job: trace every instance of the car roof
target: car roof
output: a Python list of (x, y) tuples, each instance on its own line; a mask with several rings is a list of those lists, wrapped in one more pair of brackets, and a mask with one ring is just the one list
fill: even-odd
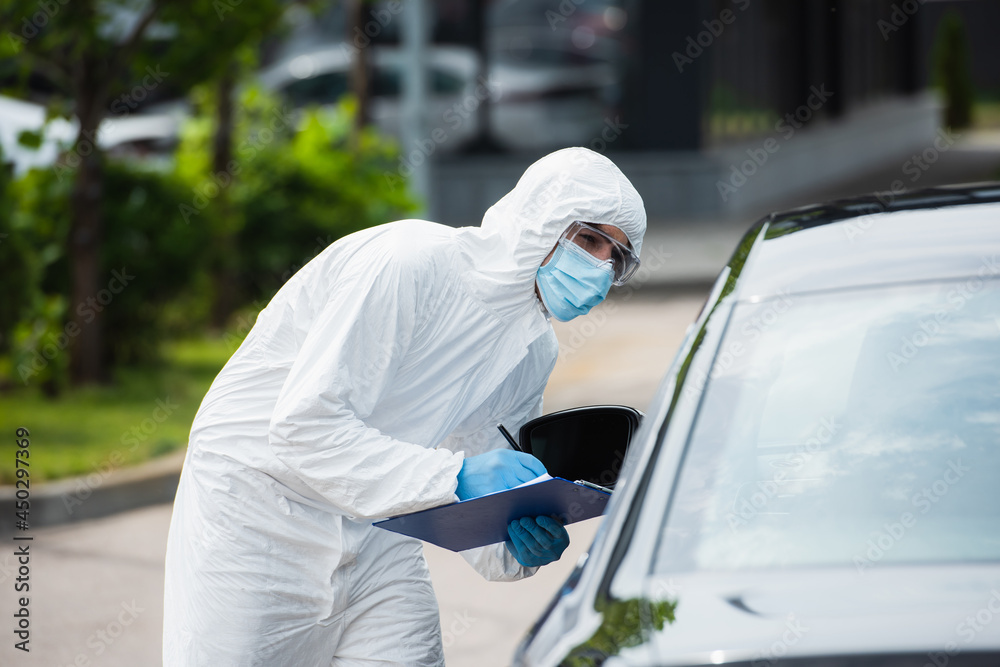
[(922, 281), (943, 281), (969, 277), (1000, 278), (1000, 182), (916, 190), (899, 194), (879, 193), (771, 214), (757, 223), (738, 248), (729, 268), (740, 275), (735, 289), (740, 300), (757, 301), (785, 294), (846, 289)]

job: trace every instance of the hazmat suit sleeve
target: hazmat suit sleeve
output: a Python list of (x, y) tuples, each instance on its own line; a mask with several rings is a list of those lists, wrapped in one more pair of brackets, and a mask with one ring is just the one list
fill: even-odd
[[(538, 567), (523, 567), (508, 550), (505, 544), (501, 543), (460, 552), (463, 558), (488, 581), (497, 581), (502, 582), (515, 581), (532, 576), (538, 571)], [(528, 414), (520, 423), (524, 423), (542, 415), (542, 398), (539, 397)]]
[(534, 575), (539, 567), (523, 567), (507, 549), (504, 543), (501, 543), (460, 552), (465, 560), (488, 581), (504, 582), (515, 581)]
[(389, 386), (415, 333), (417, 314), (430, 305), (421, 303), (420, 269), (411, 258), (390, 256), (377, 263), (371, 262), (359, 271), (344, 270), (330, 288), (331, 295), (313, 320), (273, 409), (269, 429), (269, 442), (274, 453), (292, 475), (346, 515), (357, 518), (373, 519), (417, 511), (456, 501), (457, 476), (465, 455), (396, 440), (364, 422)]

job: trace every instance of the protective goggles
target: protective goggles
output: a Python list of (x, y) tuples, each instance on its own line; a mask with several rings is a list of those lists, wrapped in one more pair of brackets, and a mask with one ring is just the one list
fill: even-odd
[(575, 220), (560, 238), (570, 241), (582, 248), (594, 257), (603, 261), (610, 261), (613, 269), (613, 285), (622, 286), (633, 276), (640, 264), (639, 258), (630, 248), (599, 229), (594, 224)]

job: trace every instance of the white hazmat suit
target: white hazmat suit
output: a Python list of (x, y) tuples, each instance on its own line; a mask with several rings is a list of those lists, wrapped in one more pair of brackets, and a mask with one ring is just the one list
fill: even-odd
[[(194, 420), (170, 526), (166, 560), (163, 658), (165, 666), (316, 666), (367, 664), (443, 665), (438, 610), (419, 541), (370, 526), (374, 520), (453, 502), (463, 458), (507, 446), (495, 427), (500, 421), (514, 429), (541, 413), (541, 395), (559, 352), (555, 335), (534, 290), (535, 274), (563, 231), (575, 220), (615, 225), (625, 232), (638, 255), (646, 216), (639, 195), (612, 162), (590, 150), (560, 150), (531, 165), (513, 190), (487, 212), (480, 227), (453, 228), (421, 220), (404, 220), (360, 231), (335, 242), (290, 279), (261, 313), (249, 335), (215, 380)], [(462, 554), (488, 580), (515, 580), (532, 574), (500, 544)]]

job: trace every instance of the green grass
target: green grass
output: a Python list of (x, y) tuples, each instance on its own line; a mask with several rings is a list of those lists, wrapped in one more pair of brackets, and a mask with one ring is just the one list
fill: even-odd
[(774, 133), (775, 129), (781, 118), (770, 111), (749, 109), (740, 111), (716, 111), (710, 114), (708, 120), (708, 130), (710, 141), (721, 141), (731, 139), (743, 139), (757, 137), (764, 137)]
[(182, 340), (166, 346), (164, 363), (156, 367), (119, 370), (113, 385), (67, 391), (55, 400), (46, 399), (35, 387), (0, 394), (0, 484), (13, 484), (14, 476), (15, 429), (23, 426), (30, 431), (30, 479), (37, 482), (121, 468), (154, 458), (186, 446), (191, 423), (201, 401), (215, 376), (234, 350), (224, 340)]
[(973, 110), (973, 121), (975, 129), (1000, 129), (1000, 101), (994, 100), (990, 101), (981, 101), (976, 103)]

